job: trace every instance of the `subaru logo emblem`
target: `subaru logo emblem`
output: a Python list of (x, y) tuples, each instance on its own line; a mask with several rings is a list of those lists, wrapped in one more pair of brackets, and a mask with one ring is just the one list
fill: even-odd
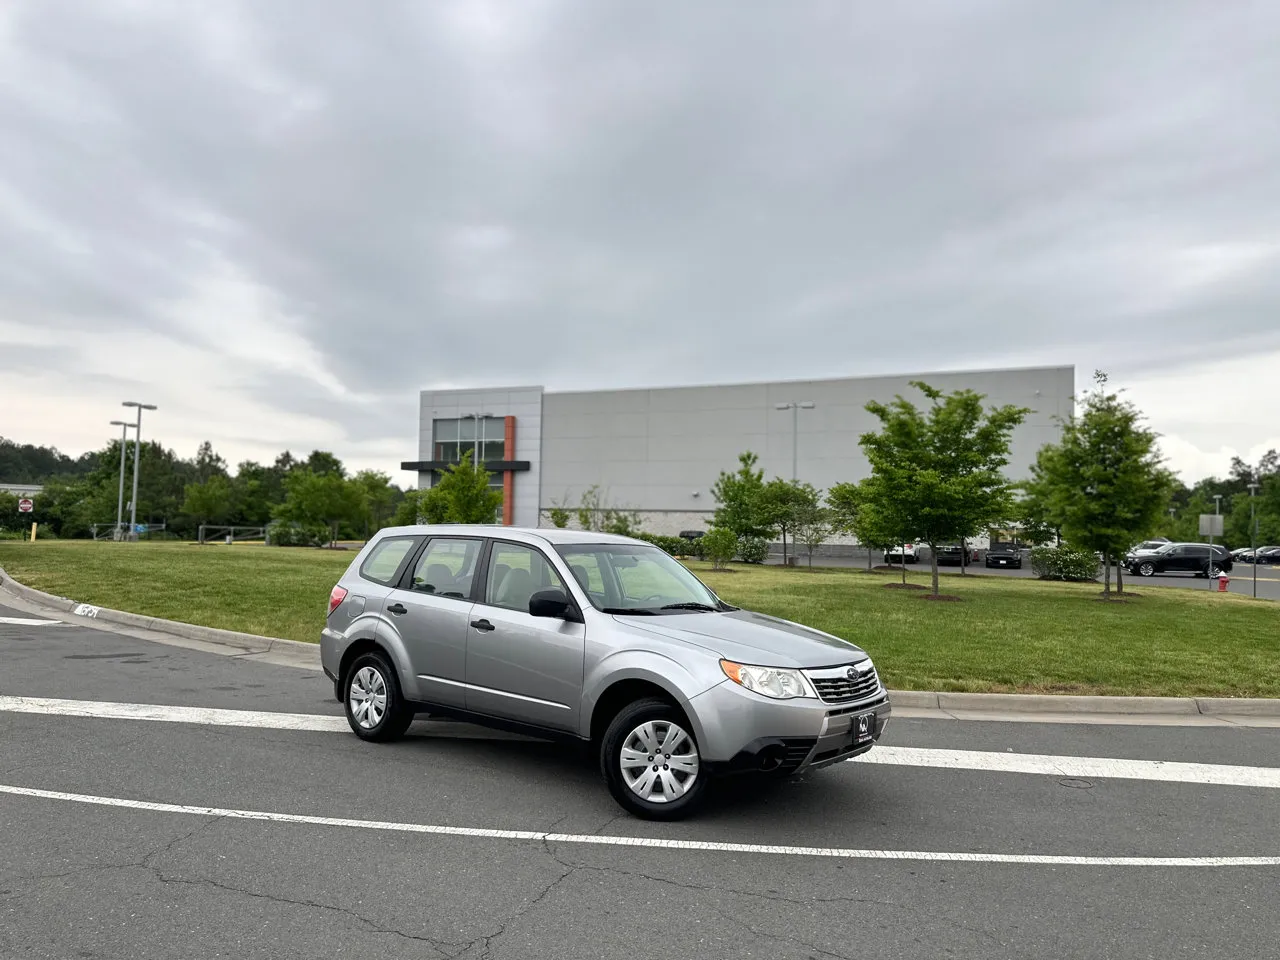
[(849, 667), (847, 670), (847, 679), (853, 680), (858, 677), (858, 673), (854, 667)]

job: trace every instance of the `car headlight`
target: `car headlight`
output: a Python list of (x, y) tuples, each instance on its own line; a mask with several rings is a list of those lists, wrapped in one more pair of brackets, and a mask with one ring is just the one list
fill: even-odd
[(805, 676), (799, 670), (751, 665), (746, 665), (722, 659), (720, 663), (722, 670), (729, 679), (752, 691), (773, 699), (816, 698), (816, 694)]

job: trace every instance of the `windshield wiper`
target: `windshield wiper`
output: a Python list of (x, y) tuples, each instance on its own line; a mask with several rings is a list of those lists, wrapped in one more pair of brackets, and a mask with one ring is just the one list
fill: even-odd
[(644, 608), (605, 607), (600, 608), (602, 613), (616, 615), (630, 615), (653, 616), (656, 615), (652, 609)]
[(718, 612), (719, 608), (711, 605), (699, 602), (678, 602), (664, 605), (658, 609), (665, 610), (676, 610), (680, 609), (689, 610), (697, 610), (711, 612)]

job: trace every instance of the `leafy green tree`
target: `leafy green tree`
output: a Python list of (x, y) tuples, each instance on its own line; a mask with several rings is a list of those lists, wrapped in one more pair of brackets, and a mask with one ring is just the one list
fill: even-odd
[(547, 515), (553, 526), (559, 529), (567, 528), (571, 517), (569, 510), (563, 506), (556, 504), (547, 510)]
[(420, 502), (429, 522), (440, 522), (470, 524), (487, 524), (494, 523), (502, 503), (502, 493), (490, 488), (488, 471), (472, 462), (472, 452), (465, 451), (460, 462), (452, 464)]
[(884, 529), (898, 529), (903, 540), (927, 542), (932, 549), (932, 594), (938, 595), (937, 546), (974, 536), (994, 523), (1007, 520), (1013, 510), (1013, 486), (1002, 472), (1008, 461), (1012, 429), (1022, 422), (1029, 410), (1011, 405), (983, 410), (982, 396), (968, 389), (947, 394), (918, 380), (911, 384), (931, 402), (926, 413), (900, 396), (888, 405), (873, 401), (865, 408), (881, 421), (882, 430), (863, 434), (860, 443), (871, 465), (871, 475), (863, 482), (867, 501)]
[(776, 531), (764, 495), (763, 470), (757, 468), (758, 456), (749, 450), (739, 455), (739, 469), (732, 473), (722, 472), (710, 491), (717, 503), (712, 526), (731, 531), (737, 538), (771, 538)]
[(788, 535), (794, 532), (801, 516), (810, 516), (813, 510), (821, 505), (820, 493), (810, 484), (800, 481), (775, 478), (764, 485), (760, 495), (760, 515), (781, 535), (784, 565), (788, 556), (787, 541)]
[(715, 570), (724, 569), (737, 554), (739, 545), (739, 538), (730, 530), (726, 528), (714, 527), (700, 538), (699, 545), (704, 557), (712, 562)]
[(812, 569), (813, 552), (829, 539), (833, 531), (833, 518), (831, 509), (820, 502), (815, 492), (814, 498), (797, 507), (792, 516), (795, 541), (806, 549), (809, 569)]
[(365, 538), (385, 526), (395, 512), (395, 508), (403, 495), (397, 486), (392, 484), (387, 474), (370, 470), (358, 472), (350, 481), (359, 492), (362, 502), (362, 522)]
[[(868, 501), (864, 483), (843, 482), (835, 484), (828, 490), (826, 499), (833, 533), (852, 535), (867, 551), (867, 569), (872, 570), (875, 553), (893, 546), (900, 538), (900, 534), (886, 525), (883, 515), (877, 512), (874, 505)], [(905, 564), (902, 576), (905, 583)]]
[[(333, 474), (345, 478), (346, 472), (341, 460), (331, 453), (326, 451), (314, 450), (306, 461), (302, 462), (299, 466), (321, 476)], [(285, 457), (290, 456), (286, 451)]]
[[(1110, 562), (1157, 528), (1172, 488), (1172, 476), (1164, 467), (1157, 443), (1157, 434), (1144, 426), (1141, 413), (1135, 406), (1108, 389), (1106, 374), (1097, 372), (1094, 389), (1084, 396), (1080, 410), (1062, 423), (1062, 441), (1040, 449), (1029, 490), (1047, 509), (1049, 520), (1060, 528), (1068, 543), (1104, 554), (1104, 595), (1110, 597)], [(1118, 579), (1118, 592), (1123, 592), (1123, 578)]]
[(359, 523), (364, 506), (359, 489), (336, 473), (317, 474), (306, 468), (297, 468), (290, 472), (285, 482), (286, 495), (284, 503), (274, 509), (276, 519), (289, 524), (295, 524), (323, 540), (333, 540), (333, 534), (344, 526), (351, 527)]
[(226, 461), (220, 456), (215, 453), (209, 441), (203, 441), (199, 447), (194, 462), (194, 470), (196, 483), (203, 483), (209, 480), (212, 476), (218, 475), (227, 476), (227, 470)]
[(232, 507), (232, 489), (230, 481), (225, 474), (213, 473), (203, 482), (186, 484), (182, 511), (202, 523), (222, 524), (230, 518)]

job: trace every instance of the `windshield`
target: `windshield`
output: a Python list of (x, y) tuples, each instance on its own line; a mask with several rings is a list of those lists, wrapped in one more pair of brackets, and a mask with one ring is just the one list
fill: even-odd
[(596, 608), (606, 612), (648, 614), (702, 612), (733, 609), (721, 601), (684, 566), (659, 548), (643, 544), (565, 544), (556, 548)]

